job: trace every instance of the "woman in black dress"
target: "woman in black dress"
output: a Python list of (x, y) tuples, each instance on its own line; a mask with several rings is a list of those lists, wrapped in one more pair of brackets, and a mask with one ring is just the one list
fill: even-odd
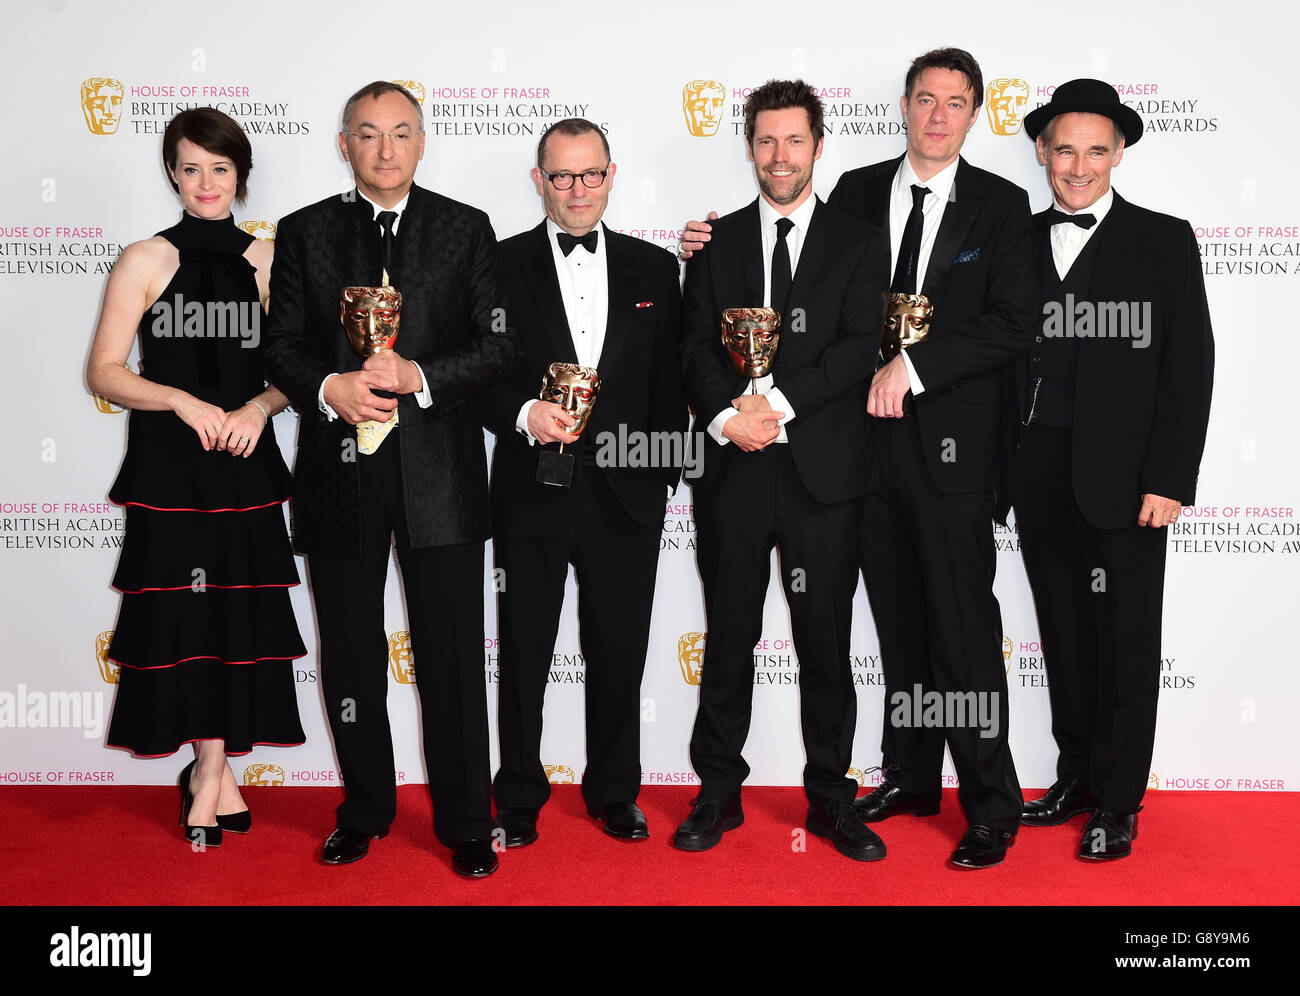
[[(302, 744), (291, 660), (305, 654), (287, 593), (299, 581), (282, 516), (291, 483), (269, 420), (288, 404), (285, 395), (264, 381), (262, 336), (273, 246), (237, 229), (231, 214), (232, 201), (243, 200), (252, 163), (248, 139), (236, 121), (209, 107), (177, 114), (163, 134), (163, 161), (185, 209), (178, 225), (126, 248), (110, 275), (88, 365), (90, 389), (131, 410), (126, 455), (109, 497), (125, 508), (125, 535), (113, 584), (123, 597), (108, 657), (121, 667), (107, 743), (147, 757), (169, 756), (190, 742), (196, 758), (180, 773), (181, 815), (187, 838), (204, 847), (220, 844), (223, 830), (246, 833), (252, 823), (226, 756), (246, 754), (259, 745)], [(125, 364), (136, 333), (140, 336), (140, 375)]]

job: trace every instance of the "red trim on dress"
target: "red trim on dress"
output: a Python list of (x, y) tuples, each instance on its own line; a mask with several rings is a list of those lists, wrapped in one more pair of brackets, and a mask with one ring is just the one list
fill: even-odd
[[(275, 588), (286, 588), (298, 586), (302, 582), (296, 581), (291, 583), (282, 583), (259, 585), (219, 585), (206, 583), (201, 587), (225, 590)], [(193, 588), (191, 584), (174, 587), (134, 589), (122, 589), (115, 586), (111, 587), (123, 594), (189, 590)], [(194, 593), (203, 593), (201, 589)]]
[(303, 653), (287, 657), (283, 656), (273, 656), (261, 657), (249, 660), (230, 661), (211, 655), (200, 655), (179, 659), (170, 664), (142, 667), (125, 663), (111, 657), (106, 659), (121, 667), (126, 667), (132, 670), (154, 670), (172, 667), (189, 661), (200, 660), (212, 660), (231, 665), (245, 665), (267, 660), (280, 660), (287, 661), (300, 659), (308, 655), (305, 650)]
[(191, 508), (173, 508), (154, 506), (141, 502), (129, 501), (118, 503), (110, 499), (110, 503), (116, 504), (120, 507), (134, 506), (154, 510), (168, 512), (195, 512), (206, 513), (239, 512), (257, 510), (283, 504), (290, 500), (287, 498), (270, 502), (260, 505), (238, 508), (203, 509)]
[[(208, 738), (195, 738), (182, 742), (177, 748), (170, 752), (162, 754), (142, 754), (138, 753), (128, 746), (116, 744), (105, 744), (109, 749), (121, 749), (129, 751), (136, 757), (146, 759), (153, 758), (170, 757), (180, 750), (184, 746), (199, 742), (223, 739), (210, 737)], [(305, 740), (292, 743), (282, 743), (261, 741), (254, 743), (250, 749), (245, 751), (226, 751), (227, 756), (246, 756), (251, 753), (253, 748), (264, 746), (289, 747), (301, 746), (305, 744)], [(241, 788), (248, 787), (261, 787), (259, 786), (240, 786)]]

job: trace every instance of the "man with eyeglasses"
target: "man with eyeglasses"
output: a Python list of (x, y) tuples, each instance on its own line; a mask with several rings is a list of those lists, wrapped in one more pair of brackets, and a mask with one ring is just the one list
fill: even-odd
[[(395, 539), (405, 591), (436, 837), (452, 849), (452, 865), (460, 874), (479, 878), (495, 872), (486, 697), (482, 670), (484, 542), (490, 533), (485, 448), (472, 395), (509, 372), (517, 347), (505, 316), (495, 236), (485, 213), (414, 185), (413, 177), (426, 145), (421, 107), (401, 85), (378, 81), (360, 89), (347, 103), (338, 143), (357, 186), (286, 216), (279, 222), (266, 362), (271, 378), (291, 398), (300, 418), (293, 510), (295, 548), (307, 556), (320, 636), (320, 666), (326, 706), (346, 794), (321, 857), (326, 864), (346, 864), (365, 857), (371, 840), (385, 836), (396, 814), (394, 756), (386, 705), (388, 658), (383, 592)], [(355, 353), (341, 324), (343, 288), (388, 285), (401, 293), (400, 322), (393, 348), (363, 358)]]
[[(553, 123), (540, 139), (532, 177), (547, 216), (541, 224), (501, 243), (513, 327), (517, 327), (522, 357), (511, 378), (486, 391), (482, 405), (488, 426), (496, 435), (491, 488), (500, 640), (499, 729), (502, 764), (493, 784), (506, 846), (524, 846), (537, 839), (538, 814), (551, 793), (540, 755), (543, 705), (570, 563), (578, 583), (580, 640), (585, 667), (586, 763), (581, 786), (588, 813), (609, 835), (628, 842), (648, 839), (646, 818), (636, 803), (640, 785), (640, 685), (645, 662), (664, 508), (680, 477), (688, 413), (676, 356), (681, 304), (677, 264), (672, 254), (601, 224), (616, 172), (603, 131), (589, 120), (574, 118)], [(600, 385), (584, 428), (571, 409), (537, 397), (542, 378), (556, 361), (596, 369)], [(570, 471), (557, 477), (544, 469), (568, 456)], [(634, 448), (640, 440), (641, 451), (669, 459), (641, 460)]]

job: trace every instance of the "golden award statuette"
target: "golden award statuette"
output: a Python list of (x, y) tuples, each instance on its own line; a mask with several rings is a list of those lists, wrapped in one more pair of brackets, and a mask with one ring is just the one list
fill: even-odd
[(933, 305), (925, 295), (894, 292), (884, 293), (884, 313), (882, 341), (880, 351), (881, 360), (886, 363), (898, 356), (902, 350), (926, 338), (930, 331), (933, 309)]
[(751, 379), (751, 393), (757, 393), (756, 380), (770, 373), (779, 343), (781, 316), (777, 310), (765, 307), (724, 308), (721, 322), (722, 340), (736, 372)]
[[(364, 358), (392, 348), (399, 332), (402, 295), (395, 287), (385, 285), (376, 287), (358, 286), (344, 287), (340, 292), (340, 321), (355, 352)], [(362, 454), (373, 454), (397, 422), (398, 412), (394, 410), (390, 419), (384, 422), (364, 421), (356, 424), (358, 448)], [(382, 392), (375, 392), (384, 396), (392, 396)]]
[[(543, 377), (539, 399), (560, 406), (574, 418), (575, 424), (568, 431), (576, 435), (585, 429), (600, 389), (600, 378), (596, 368), (561, 362), (550, 363)], [(536, 479), (539, 483), (562, 487), (571, 487), (575, 460), (572, 453), (563, 453), (564, 444), (560, 443), (558, 452), (545, 449), (540, 450)]]

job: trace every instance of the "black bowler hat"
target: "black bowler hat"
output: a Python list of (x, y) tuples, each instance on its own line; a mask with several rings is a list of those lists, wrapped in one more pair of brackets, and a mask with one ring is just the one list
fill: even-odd
[(1117, 92), (1111, 85), (1097, 79), (1075, 79), (1057, 86), (1049, 103), (1030, 112), (1024, 119), (1024, 131), (1032, 141), (1036, 139), (1051, 119), (1060, 114), (1074, 112), (1094, 113), (1108, 117), (1118, 125), (1124, 136), (1126, 146), (1136, 145), (1143, 133), (1143, 122), (1138, 113), (1121, 102)]

